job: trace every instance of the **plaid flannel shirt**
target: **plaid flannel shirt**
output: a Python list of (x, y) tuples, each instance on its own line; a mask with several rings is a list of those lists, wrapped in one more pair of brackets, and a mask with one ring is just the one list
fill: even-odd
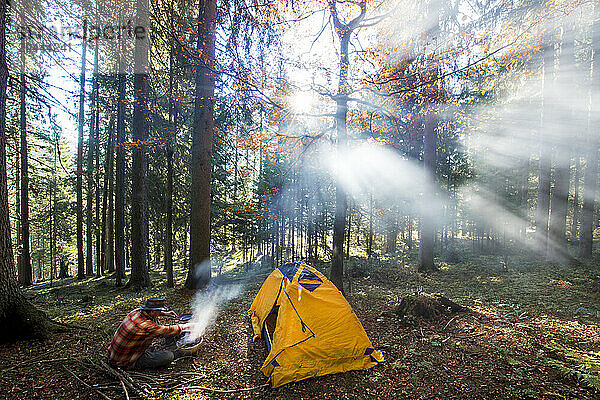
[(122, 322), (115, 333), (108, 351), (109, 362), (113, 365), (127, 369), (133, 367), (136, 362), (139, 358), (150, 345), (153, 338), (176, 335), (181, 333), (182, 329), (181, 325), (161, 325), (151, 319), (147, 312), (137, 309), (130, 312)]

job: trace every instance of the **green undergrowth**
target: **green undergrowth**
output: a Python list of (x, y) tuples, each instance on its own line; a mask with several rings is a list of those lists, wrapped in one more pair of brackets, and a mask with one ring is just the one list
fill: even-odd
[(552, 357), (546, 358), (546, 362), (550, 365), (554, 366), (559, 372), (567, 376), (579, 379), (595, 389), (600, 390), (600, 352), (592, 352), (582, 351), (575, 348), (568, 347), (552, 341), (547, 347)]
[(529, 254), (516, 254), (510, 256), (467, 254), (462, 262), (451, 264), (440, 259), (436, 261), (440, 271), (426, 275), (416, 272), (416, 260), (412, 258), (403, 264), (397, 255), (363, 258), (352, 257), (347, 262), (346, 287), (351, 286), (353, 293), (363, 293), (367, 290), (376, 292), (368, 295), (393, 298), (407, 294), (422, 291), (432, 293), (441, 293), (472, 306), (479, 304), (492, 305), (500, 310), (513, 312), (517, 317), (527, 312), (527, 315), (544, 315), (590, 323), (600, 323), (600, 287), (596, 260), (584, 263), (574, 263), (558, 264), (532, 260)]
[[(403, 384), (417, 386), (424, 379), (433, 379), (451, 361), (438, 365), (437, 356), (464, 353), (468, 357), (489, 357), (490, 361), (510, 372), (506, 398), (544, 398), (542, 389), (531, 390), (531, 384), (519, 384), (521, 374), (550, 370), (558, 377), (600, 390), (600, 340), (597, 327), (600, 320), (600, 290), (597, 258), (588, 262), (557, 264), (544, 262), (524, 252), (514, 251), (508, 254), (481, 254), (469, 248), (457, 250), (461, 257), (448, 257), (443, 253), (436, 260), (440, 270), (427, 276), (416, 271), (417, 251), (368, 257), (352, 256), (345, 263), (345, 295), (376, 342), (386, 345), (392, 371), (408, 371)], [(81, 338), (93, 336), (87, 355), (96, 360), (103, 356), (116, 327), (126, 312), (139, 305), (149, 296), (163, 296), (174, 310), (181, 313), (189, 312), (194, 293), (183, 289), (186, 271), (179, 269), (175, 271), (176, 288), (166, 288), (163, 271), (156, 267), (151, 273), (153, 286), (137, 292), (116, 286), (112, 277), (92, 278), (82, 281), (71, 278), (55, 282), (51, 288), (47, 283), (26, 290), (27, 297), (56, 320), (93, 329), (93, 334), (81, 333)], [(405, 295), (421, 292), (442, 294), (460, 304), (468, 307), (481, 317), (480, 324), (467, 318), (459, 327), (450, 319), (430, 326), (390, 320), (382, 314), (392, 310)], [(227, 319), (238, 318), (245, 323), (245, 311), (271, 269), (254, 264), (233, 263), (229, 259), (219, 278), (217, 270), (213, 271), (215, 281), (240, 284), (244, 287), (244, 297), (222, 306), (221, 313)], [(233, 338), (241, 327), (225, 323), (220, 329), (221, 339)], [(312, 264), (326, 275), (330, 272), (327, 259)], [(378, 372), (367, 375), (370, 383), (380, 385)], [(245, 345), (243, 341), (230, 343), (227, 348)], [(457, 338), (452, 337), (452, 329), (459, 329)], [(264, 382), (258, 373), (257, 382)], [(390, 331), (387, 324), (398, 330)], [(453, 365), (472, 366), (467, 363)]]

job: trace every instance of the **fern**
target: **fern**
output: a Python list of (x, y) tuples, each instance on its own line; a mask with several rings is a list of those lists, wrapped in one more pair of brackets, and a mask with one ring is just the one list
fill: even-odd
[(553, 342), (549, 349), (560, 354), (564, 360), (550, 359), (545, 359), (549, 364), (557, 368), (563, 374), (574, 377), (584, 382), (595, 389), (600, 390), (600, 353), (596, 352), (586, 352), (564, 346)]

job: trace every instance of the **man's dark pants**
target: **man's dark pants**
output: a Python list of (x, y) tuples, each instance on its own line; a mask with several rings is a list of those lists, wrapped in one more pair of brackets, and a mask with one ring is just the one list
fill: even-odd
[(142, 369), (159, 368), (167, 366), (175, 359), (182, 356), (178, 350), (176, 350), (177, 342), (184, 334), (179, 334), (165, 338), (163, 346), (167, 348), (163, 350), (156, 350), (152, 347), (148, 348), (140, 357), (136, 362), (133, 368), (136, 369)]
[(155, 351), (147, 349), (140, 357), (136, 362), (133, 369), (138, 369), (157, 368), (164, 367), (170, 364), (174, 360), (175, 356), (173, 352), (169, 350), (163, 350)]

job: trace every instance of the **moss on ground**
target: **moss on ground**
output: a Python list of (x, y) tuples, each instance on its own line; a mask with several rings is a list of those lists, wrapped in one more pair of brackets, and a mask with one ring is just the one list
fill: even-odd
[[(213, 398), (391, 398), (403, 396), (409, 398), (573, 398), (598, 399), (598, 367), (600, 306), (596, 260), (581, 264), (553, 264), (531, 261), (530, 255), (513, 252), (510, 257), (482, 255), (464, 250), (460, 262), (451, 263), (439, 260), (440, 270), (430, 276), (416, 273), (414, 255), (392, 255), (373, 258), (352, 257), (347, 264), (347, 297), (375, 346), (382, 348), (387, 362), (369, 371), (354, 371), (290, 384), (275, 390), (261, 388), (251, 392), (220, 394), (184, 387), (197, 386), (230, 389), (259, 386), (267, 380), (258, 370), (267, 354), (262, 343), (252, 343), (246, 312), (255, 294), (269, 271), (227, 265), (226, 278), (245, 285), (244, 294), (222, 307), (216, 322), (205, 335), (204, 347), (196, 357), (179, 360), (166, 370), (146, 372), (134, 378), (154, 388), (154, 397), (164, 399)], [(116, 399), (123, 396), (120, 386), (90, 365), (104, 358), (114, 331), (125, 314), (149, 296), (162, 296), (179, 313), (189, 312), (192, 293), (181, 289), (184, 278), (183, 270), (176, 274), (176, 289), (166, 289), (161, 271), (153, 271), (153, 288), (137, 292), (115, 287), (113, 280), (107, 277), (78, 281), (70, 279), (27, 290), (27, 297), (56, 320), (90, 329), (54, 335), (46, 342), (18, 342), (0, 347), (0, 392), (12, 398), (97, 398), (97, 394), (73, 379), (66, 369), (73, 371), (85, 382), (102, 386), (105, 393)], [(439, 293), (469, 308), (470, 312), (442, 316), (438, 319), (404, 318), (390, 314), (404, 296), (416, 292)], [(317, 266), (327, 274), (325, 262)]]

